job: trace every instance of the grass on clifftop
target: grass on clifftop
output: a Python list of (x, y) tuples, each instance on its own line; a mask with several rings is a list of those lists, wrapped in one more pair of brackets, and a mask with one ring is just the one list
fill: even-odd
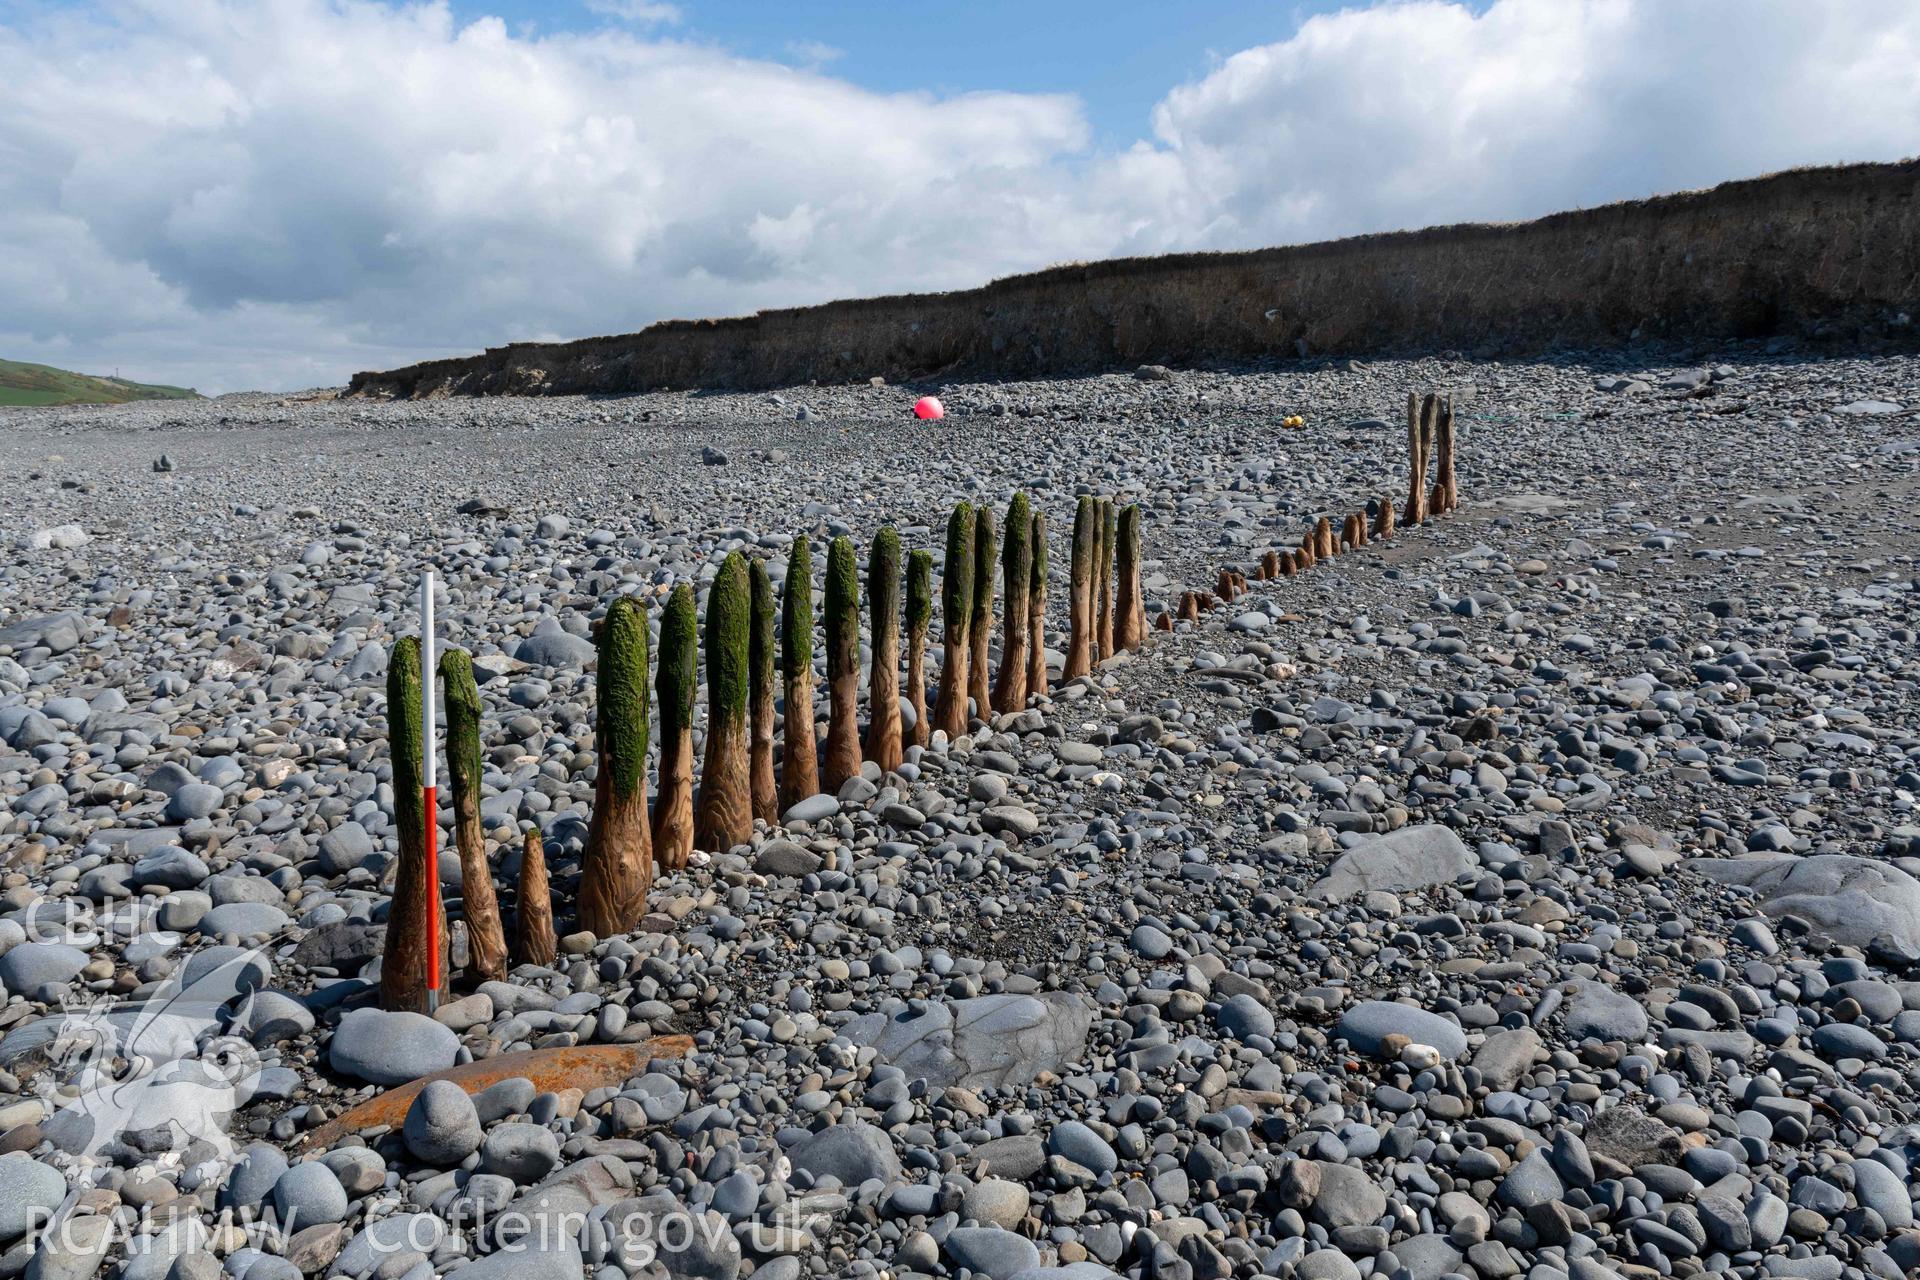
[(43, 406), (77, 404), (115, 404), (141, 400), (200, 398), (193, 389), (169, 386), (144, 384), (121, 379), (80, 374), (44, 365), (0, 359), (0, 406)]

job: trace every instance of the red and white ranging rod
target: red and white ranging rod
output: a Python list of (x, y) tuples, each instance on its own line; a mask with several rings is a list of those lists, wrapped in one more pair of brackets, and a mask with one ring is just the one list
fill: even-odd
[(422, 571), (420, 590), (422, 687), (422, 802), (424, 817), (424, 842), (428, 891), (425, 896), (427, 952), (427, 1002), (429, 1014), (438, 1009), (442, 987), (440, 925), (441, 894), (438, 855), (436, 745), (436, 675), (435, 654), (434, 571), (429, 567)]

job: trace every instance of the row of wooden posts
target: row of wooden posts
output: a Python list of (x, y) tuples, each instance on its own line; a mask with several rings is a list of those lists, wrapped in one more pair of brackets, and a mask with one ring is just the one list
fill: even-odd
[[(1022, 709), (1049, 689), (1044, 642), (1048, 579), (1046, 518), (1019, 492), (1007, 507), (998, 553), (992, 509), (960, 503), (947, 522), (941, 601), (943, 658), (937, 699), (929, 714), (924, 654), (933, 613), (931, 552), (917, 549), (904, 558), (897, 531), (883, 527), (869, 549), (865, 590), (870, 652), (868, 713), (864, 744), (858, 727), (860, 596), (853, 543), (842, 535), (828, 545), (824, 598), (828, 714), (824, 750), (816, 738), (812, 553), (806, 538), (794, 539), (779, 603), (764, 560), (732, 552), (709, 589), (702, 644), (692, 585), (675, 586), (662, 612), (650, 690), (648, 607), (633, 595), (614, 598), (597, 628), (595, 794), (577, 894), (578, 926), (603, 937), (631, 931), (642, 917), (655, 868), (682, 869), (695, 848), (721, 852), (749, 840), (755, 819), (768, 822), (821, 790), (834, 794), (871, 759), (883, 770), (899, 767), (907, 747), (968, 732), (970, 720)], [(557, 945), (546, 864), (538, 831), (525, 834), (512, 949), (508, 949), (480, 818), (481, 704), (469, 654), (452, 648), (440, 658), (455, 844), (461, 864), (470, 982), (505, 979), (510, 962), (551, 965)], [(422, 690), (418, 639), (398, 640), (388, 668), (388, 724), (399, 847), (381, 977), (382, 1002), (389, 1009), (423, 1010), (427, 1004), (430, 881), (421, 786)], [(1116, 653), (1140, 648), (1146, 637), (1139, 507), (1082, 495), (1074, 512), (1067, 644), (1061, 679), (1074, 680)], [(704, 652), (709, 714), (698, 798), (693, 790), (693, 713), (700, 651)], [(988, 681), (997, 557), (1004, 600), (999, 668)], [(648, 804), (649, 720), (658, 719), (657, 803)], [(775, 687), (787, 708), (777, 777), (775, 767)], [(906, 698), (913, 711), (910, 727), (900, 713), (904, 594)], [(451, 972), (443, 918), (441, 972)]]
[[(1452, 511), (1458, 504), (1453, 413), (1450, 396), (1408, 394), (1408, 427), (1410, 481), (1406, 504), (1397, 513), (1390, 495), (1370, 505), (1373, 510), (1348, 513), (1336, 535), (1330, 517), (1322, 516), (1305, 533), (1296, 548), (1266, 550), (1254, 568), (1255, 581), (1295, 576), (1322, 560), (1369, 545), (1370, 540), (1391, 536), (1398, 527), (1417, 525), (1436, 515)], [(1220, 569), (1214, 591), (1183, 591), (1173, 618), (1162, 614), (1161, 625), (1170, 627), (1174, 619), (1194, 621), (1217, 604), (1230, 603), (1249, 588), (1245, 572), (1232, 567)]]

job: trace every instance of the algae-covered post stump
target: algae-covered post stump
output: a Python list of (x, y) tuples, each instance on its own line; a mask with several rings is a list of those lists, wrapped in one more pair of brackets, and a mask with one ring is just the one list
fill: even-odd
[[(400, 847), (384, 947), (380, 992), (382, 1005), (388, 1010), (426, 1012), (428, 999), (429, 933), (426, 913), (435, 869), (428, 866), (424, 826), (431, 816), (425, 813), (422, 788), (422, 700), (419, 639), (409, 636), (396, 641), (389, 662), (387, 685), (387, 718), (396, 824)], [(443, 910), (439, 930), (442, 974), (450, 970), (448, 937)]]
[(557, 943), (543, 843), (538, 830), (530, 828), (525, 835), (517, 892), (513, 956), (515, 963), (551, 967), (557, 958)]
[(764, 561), (756, 557), (750, 565), (751, 612), (749, 642), (750, 690), (750, 783), (753, 817), (771, 825), (778, 821), (779, 813), (773, 755), (774, 745), (776, 684), (775, 606), (771, 580)]
[(901, 545), (895, 528), (886, 525), (876, 535), (869, 557), (867, 590), (872, 653), (869, 680), (869, 722), (865, 754), (884, 771), (896, 770), (904, 759), (899, 686), (900, 635)]
[(578, 914), (581, 927), (602, 938), (630, 932), (644, 913), (653, 870), (653, 852), (647, 803), (646, 768), (648, 749), (648, 624), (644, 608), (633, 597), (622, 596), (613, 601), (600, 625), (596, 677), (596, 756), (595, 801), (582, 863)]
[(860, 772), (861, 756), (858, 729), (858, 686), (859, 610), (855, 554), (850, 539), (837, 536), (829, 545), (824, 597), (829, 705), (829, 724), (821, 772), (821, 785), (828, 792), (836, 795), (847, 780)]
[(1009, 505), (1004, 528), (1002, 555), (1003, 593), (1005, 601), (1003, 633), (999, 667), (991, 697), (994, 707), (1003, 712), (1017, 712), (1025, 707), (1027, 695), (1029, 630), (1031, 625), (1032, 513), (1025, 493), (1016, 493)]
[(806, 537), (798, 537), (791, 548), (782, 601), (781, 634), (781, 659), (784, 707), (782, 764), (779, 799), (782, 812), (819, 792), (817, 746), (813, 696), (814, 684), (813, 664), (814, 642), (811, 554)]
[(914, 550), (908, 557), (906, 599), (907, 631), (907, 695), (914, 717), (912, 729), (907, 735), (908, 745), (926, 746), (932, 729), (927, 698), (925, 664), (926, 639), (932, 616), (932, 556), (930, 551)]
[(686, 866), (693, 847), (694, 831), (692, 788), (693, 767), (692, 726), (697, 677), (697, 609), (692, 587), (684, 582), (675, 587), (661, 618), (656, 690), (660, 732), (659, 791), (652, 832), (655, 854), (662, 868), (676, 871)]
[(1070, 558), (1069, 642), (1062, 673), (1063, 682), (1085, 676), (1091, 670), (1094, 625), (1093, 612), (1096, 568), (1098, 511), (1093, 497), (1083, 495), (1078, 499), (1072, 535)]
[(1118, 516), (1116, 557), (1117, 569), (1117, 585), (1115, 602), (1114, 643), (1117, 651), (1136, 651), (1145, 643), (1146, 621), (1141, 578), (1141, 545), (1140, 512), (1138, 504), (1129, 504)]
[(990, 509), (983, 505), (975, 509), (974, 573), (971, 614), (967, 633), (970, 647), (969, 670), (969, 690), (974, 706), (974, 715), (984, 722), (990, 722), (994, 711), (988, 670), (989, 650), (993, 617), (996, 546), (995, 522)]
[(1031, 516), (1029, 542), (1031, 547), (1028, 604), (1028, 650), (1027, 695), (1031, 698), (1042, 698), (1048, 695), (1048, 672), (1046, 663), (1045, 620), (1048, 581), (1047, 522), (1043, 512), (1035, 511)]
[(709, 710), (694, 840), (697, 848), (721, 853), (752, 839), (748, 712), (751, 590), (746, 558), (736, 551), (727, 555), (710, 589), (704, 633)]
[(505, 980), (508, 969), (506, 940), (487, 853), (480, 809), (482, 771), (481, 704), (469, 654), (457, 648), (445, 651), (438, 664), (443, 683), (447, 728), (446, 748), (455, 822), (455, 840), (462, 873), (462, 909), (468, 932), (469, 974), (474, 982)]
[(934, 717), (935, 729), (944, 731), (950, 741), (967, 733), (968, 725), (969, 644), (967, 635), (973, 609), (975, 528), (974, 508), (965, 503), (958, 504), (949, 519), (942, 588), (943, 661), (940, 688)]

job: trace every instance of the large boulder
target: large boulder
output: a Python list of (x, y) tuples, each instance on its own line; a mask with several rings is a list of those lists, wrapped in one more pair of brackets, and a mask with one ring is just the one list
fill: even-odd
[[(725, 1218), (710, 1209), (695, 1210), (661, 1189), (644, 1196), (620, 1201), (609, 1207), (603, 1220), (612, 1240), (627, 1242), (627, 1250), (637, 1257), (651, 1257), (670, 1280), (734, 1280), (741, 1268), (742, 1248)], [(527, 1280), (517, 1274), (512, 1280)]]
[(1084, 1053), (1093, 1012), (1080, 998), (1060, 991), (1034, 995), (998, 994), (928, 1005), (919, 1014), (905, 1008), (897, 1012), (866, 1015), (847, 1024), (841, 1033), (856, 1045), (874, 1047), (881, 1060), (933, 1085), (969, 1088), (1016, 1087), (1030, 1083), (1043, 1071), (1057, 1072)]
[(1385, 1055), (1387, 1037), (1396, 1034), (1407, 1036), (1412, 1042), (1431, 1046), (1448, 1060), (1460, 1058), (1468, 1048), (1466, 1033), (1457, 1023), (1440, 1014), (1413, 1006), (1387, 1001), (1362, 1001), (1344, 1011), (1334, 1030), (1334, 1037), (1345, 1040), (1355, 1051), (1376, 1056)]
[(230, 1171), (220, 1197), (222, 1207), (260, 1204), (270, 1196), (279, 1179), (290, 1167), (286, 1156), (277, 1148), (265, 1142), (254, 1142), (242, 1152)]
[(1686, 867), (1722, 884), (1744, 885), (1754, 891), (1765, 914), (1774, 918), (1794, 916), (1831, 941), (1908, 963), (1920, 961), (1920, 881), (1895, 866), (1858, 856), (1829, 854), (1804, 857), (1759, 855), (1727, 859), (1690, 859)]
[(609, 1155), (586, 1158), (553, 1173), (539, 1184), (524, 1191), (500, 1211), (487, 1216), (487, 1231), (495, 1248), (548, 1249), (576, 1236), (579, 1224), (598, 1207), (609, 1206), (604, 1217), (612, 1230), (615, 1215), (632, 1202), (633, 1175), (625, 1163)]
[(796, 1143), (787, 1153), (794, 1169), (807, 1171), (816, 1178), (831, 1176), (851, 1190), (872, 1179), (891, 1184), (901, 1179), (901, 1162), (887, 1133), (876, 1126), (858, 1122), (849, 1122), (831, 1126), (813, 1133)]
[(64, 653), (80, 644), (87, 626), (85, 618), (78, 613), (64, 613), (56, 615), (22, 619), (0, 626), (0, 648), (16, 650), (44, 647), (54, 654)]
[(1576, 1042), (1587, 1040), (1637, 1042), (1645, 1037), (1650, 1026), (1645, 1008), (1633, 997), (1586, 978), (1570, 983), (1564, 1018), (1569, 1037)]
[(328, 1274), (332, 1276), (368, 1276), (380, 1263), (401, 1253), (414, 1252), (431, 1253), (446, 1235), (446, 1223), (431, 1213), (400, 1212), (373, 1222), (348, 1241), (331, 1264)]
[(994, 1280), (1008, 1280), (1011, 1276), (1034, 1270), (1041, 1260), (1038, 1249), (1029, 1239), (1015, 1232), (995, 1227), (954, 1227), (946, 1235), (945, 1250), (953, 1260), (973, 1273)]
[(328, 876), (341, 875), (361, 865), (374, 854), (375, 848), (371, 836), (361, 822), (349, 820), (327, 832), (319, 839), (316, 852), (322, 868)]
[(295, 948), (292, 957), (294, 963), (310, 968), (326, 968), (344, 976), (355, 976), (368, 963), (383, 954), (386, 925), (350, 919), (326, 924), (308, 931)]
[(575, 1280), (583, 1274), (583, 1263), (577, 1242), (556, 1233), (550, 1238), (537, 1238), (525, 1247), (508, 1248), (464, 1264), (446, 1274), (452, 1280)]
[(0, 956), (0, 981), (7, 993), (43, 1001), (52, 1001), (91, 962), (88, 953), (76, 947), (54, 942), (30, 942), (15, 946)]
[(137, 861), (132, 870), (133, 883), (142, 886), (153, 885), (179, 890), (196, 888), (210, 876), (208, 864), (197, 855), (177, 846), (169, 846), (153, 851)]
[(1537, 1031), (1529, 1026), (1492, 1033), (1475, 1054), (1471, 1064), (1481, 1073), (1482, 1082), (1491, 1089), (1499, 1091), (1512, 1089), (1524, 1073), (1531, 1069), (1534, 1059), (1542, 1048), (1542, 1041)]
[(422, 1014), (363, 1008), (347, 1013), (333, 1033), (328, 1059), (333, 1070), (386, 1087), (401, 1084), (453, 1066), (460, 1045), (457, 1036), (449, 1028)]
[(578, 669), (590, 663), (596, 654), (591, 640), (562, 631), (530, 636), (521, 642), (514, 653), (515, 658), (529, 665), (562, 669)]
[(12, 1241), (47, 1220), (66, 1196), (68, 1186), (59, 1171), (23, 1152), (13, 1152), (0, 1157), (0, 1242)]
[(1355, 845), (1332, 864), (1326, 876), (1311, 887), (1310, 894), (1325, 902), (1339, 902), (1367, 892), (1403, 893), (1452, 882), (1477, 867), (1476, 858), (1450, 829), (1435, 823), (1408, 827)]
[(1317, 1191), (1313, 1198), (1312, 1211), (1314, 1218), (1331, 1231), (1343, 1228), (1368, 1226), (1377, 1222), (1386, 1212), (1386, 1196), (1370, 1175), (1360, 1167), (1327, 1161), (1315, 1161), (1318, 1173)]
[(435, 1168), (452, 1168), (479, 1148), (484, 1135), (474, 1102), (463, 1088), (449, 1080), (435, 1080), (429, 1082), (415, 1097), (406, 1114), (403, 1125), (403, 1138), (408, 1149), (417, 1159)]
[(1686, 1150), (1678, 1131), (1631, 1104), (1621, 1102), (1599, 1113), (1586, 1123), (1582, 1142), (1589, 1155), (1606, 1159), (1626, 1168), (1650, 1164), (1678, 1164)]

